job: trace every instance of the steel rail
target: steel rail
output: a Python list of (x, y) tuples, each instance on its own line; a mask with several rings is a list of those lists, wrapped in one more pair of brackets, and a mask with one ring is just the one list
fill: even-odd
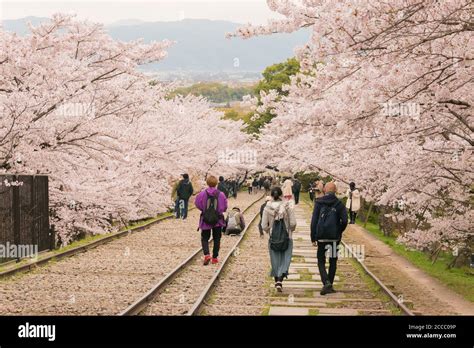
[[(405, 305), (403, 303), (375, 274), (371, 272), (365, 264), (353, 251), (345, 242), (341, 240), (341, 242), (345, 249), (347, 249), (349, 252), (362, 268), (367, 275), (382, 289), (395, 305), (398, 308), (406, 315), (411, 316), (415, 316), (415, 314)], [(304, 202), (311, 207), (313, 207), (311, 203)]]
[[(131, 316), (140, 314), (156, 296), (158, 292), (164, 288), (184, 269), (191, 264), (196, 257), (202, 252), (202, 247), (197, 249), (185, 260), (170, 272), (146, 293), (117, 315), (122, 316)], [(237, 242), (221, 264), (217, 272), (220, 273), (228, 259), (230, 254), (232, 254), (236, 247), (240, 242), (248, 229), (255, 219), (260, 214), (256, 214), (241, 234)], [(244, 209), (243, 214), (265, 197), (265, 193)], [(216, 276), (214, 274), (213, 280)], [(207, 285), (206, 289), (208, 289)]]

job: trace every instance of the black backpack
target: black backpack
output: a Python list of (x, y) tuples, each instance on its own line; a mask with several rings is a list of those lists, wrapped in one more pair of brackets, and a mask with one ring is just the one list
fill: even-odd
[(206, 190), (207, 199), (206, 203), (206, 207), (203, 213), (203, 221), (207, 224), (212, 226), (216, 225), (219, 221), (220, 216), (217, 210), (218, 206), (218, 199), (220, 192), (218, 189), (216, 195), (209, 195), (207, 191)]
[(337, 201), (334, 205), (324, 205), (321, 209), (319, 218), (317, 226), (317, 230), (316, 237), (319, 241), (320, 239), (339, 240), (340, 238), (340, 219), (338, 215), (336, 207), (341, 201)]
[(289, 246), (289, 235), (285, 223), (283, 216), (279, 218), (276, 214), (273, 224), (269, 241), (270, 248), (275, 251), (279, 251), (281, 252), (287, 250)]

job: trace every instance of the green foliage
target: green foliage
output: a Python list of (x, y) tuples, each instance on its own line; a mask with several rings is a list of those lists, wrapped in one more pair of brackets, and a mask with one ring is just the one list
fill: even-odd
[[(269, 112), (267, 112), (259, 114), (259, 117), (254, 119), (250, 118), (248, 122), (247, 121), (248, 126), (245, 129), (247, 133), (252, 134), (258, 134), (263, 126), (271, 121), (275, 116), (275, 115)], [(251, 117), (255, 116), (252, 112)]]
[[(454, 255), (442, 252), (434, 264), (428, 254), (424, 252), (415, 250), (409, 250), (404, 246), (396, 242), (396, 237), (384, 235), (377, 224), (368, 222), (366, 229), (387, 245), (398, 254), (404, 257), (414, 265), (440, 281), (470, 301), (474, 303), (474, 273), (469, 267), (451, 268), (449, 266), (452, 262)], [(363, 225), (363, 222), (357, 220), (358, 225)]]
[(235, 107), (233, 108), (227, 108), (219, 109), (219, 110), (224, 112), (224, 119), (227, 119), (236, 121), (241, 120), (245, 123), (246, 123), (250, 122), (250, 118), (253, 116), (253, 112), (249, 112), (245, 110)]
[[(296, 75), (300, 70), (300, 64), (295, 58), (291, 58), (284, 62), (272, 65), (266, 68), (262, 74), (263, 78), (256, 86), (254, 90), (254, 95), (260, 96), (260, 91), (268, 92), (271, 90), (276, 90), (278, 94), (283, 96), (288, 94), (288, 92), (282, 90), (282, 86), (290, 83), (291, 76)], [(262, 113), (254, 119), (250, 119), (247, 126), (246, 131), (251, 134), (258, 134), (263, 126), (271, 121), (276, 116), (269, 111)]]
[(272, 65), (266, 68), (262, 74), (264, 78), (259, 82), (255, 88), (255, 94), (259, 95), (261, 91), (269, 92), (271, 90), (277, 90), (280, 95), (285, 95), (289, 94), (285, 91), (282, 91), (282, 86), (290, 83), (290, 77), (297, 74), (300, 70), (300, 65), (296, 58), (291, 58), (284, 62)]
[(198, 83), (188, 87), (179, 88), (170, 93), (168, 97), (173, 97), (177, 95), (181, 95), (186, 96), (190, 94), (197, 96), (202, 96), (215, 103), (228, 103), (232, 101), (238, 101), (242, 100), (242, 97), (246, 95), (253, 95), (254, 91), (254, 86), (249, 86), (231, 87), (227, 85), (216, 82), (212, 82), (206, 83)]
[(322, 176), (317, 172), (297, 172), (294, 176), (301, 182), (303, 191), (308, 191), (309, 189), (309, 185), (314, 182), (320, 180), (324, 181), (325, 183), (330, 181), (333, 179), (329, 176)]

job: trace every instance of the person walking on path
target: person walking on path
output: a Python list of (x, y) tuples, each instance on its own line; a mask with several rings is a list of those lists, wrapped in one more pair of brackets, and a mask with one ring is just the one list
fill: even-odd
[(315, 195), (316, 184), (313, 182), (311, 183), (310, 184), (308, 190), (310, 201), (314, 203)]
[(223, 176), (219, 176), (219, 183), (217, 187), (217, 188), (220, 192), (224, 193), (224, 194), (227, 199), (229, 196), (229, 189), (225, 181)]
[(282, 189), (283, 195), (284, 198), (288, 201), (292, 199), (293, 199), (293, 193), (292, 186), (293, 188), (293, 183), (288, 177), (283, 183)]
[[(317, 255), (319, 271), (323, 287), (320, 293), (322, 295), (335, 292), (333, 285), (337, 267), (338, 251), (338, 246), (341, 240), (343, 232), (348, 225), (347, 211), (345, 207), (335, 194), (337, 190), (336, 186), (332, 181), (323, 186), (325, 195), (316, 199), (312, 216), (311, 225), (311, 240), (314, 246), (317, 246)], [(329, 272), (326, 271), (326, 252), (329, 251)]]
[(270, 234), (269, 243), (269, 250), (271, 262), (271, 275), (275, 281), (275, 287), (278, 292), (282, 292), (282, 280), (288, 276), (292, 256), (293, 246), (292, 233), (296, 228), (296, 219), (294, 211), (294, 205), (292, 201), (288, 201), (282, 200), (283, 193), (280, 187), (274, 187), (271, 191), (272, 200), (268, 202), (263, 212), (262, 223), (262, 227), (264, 231)]
[(266, 194), (269, 194), (271, 186), (271, 183), (269, 179), (268, 178), (264, 181), (263, 185)]
[(254, 178), (253, 182), (252, 183), (252, 192), (255, 194), (259, 193), (258, 192), (258, 184), (259, 186), (257, 178)]
[(267, 196), (265, 202), (261, 205), (260, 210), (260, 220), (258, 225), (260, 236), (263, 237), (264, 235), (264, 231), (262, 226), (262, 222), (264, 210), (269, 201), (271, 201), (271, 196)]
[(298, 204), (299, 202), (299, 197), (301, 189), (301, 182), (297, 179), (295, 178), (293, 182), (292, 189), (293, 197), (294, 195), (295, 204)]
[(188, 208), (188, 202), (194, 191), (192, 184), (189, 179), (189, 175), (186, 173), (182, 175), (183, 179), (179, 183), (177, 189), (177, 198), (175, 204), (175, 214), (176, 218), (182, 218), (183, 220), (187, 218)]
[(350, 220), (349, 224), (355, 224), (356, 217), (358, 212), (360, 208), (360, 193), (356, 186), (354, 182), (349, 183), (349, 188), (346, 194), (348, 198), (346, 203), (346, 207), (349, 211)]
[[(214, 176), (209, 176), (206, 181), (208, 188), (199, 193), (196, 197), (195, 202), (196, 206), (201, 212), (198, 229), (201, 229), (201, 242), (204, 255), (204, 265), (208, 265), (211, 260), (213, 264), (218, 264), (218, 258), (222, 231), (222, 227), (225, 226), (224, 212), (226, 212), (228, 203), (225, 194), (216, 189), (218, 182), (217, 178)], [(213, 240), (213, 253), (211, 259), (209, 248), (209, 240), (212, 232)]]
[(232, 193), (233, 191), (232, 197), (235, 199), (237, 199), (237, 196), (239, 188), (238, 179), (235, 179), (231, 181), (232, 189)]
[(253, 184), (252, 178), (248, 178), (246, 181), (246, 185), (248, 189), (248, 193), (251, 194), (252, 192), (252, 182)]

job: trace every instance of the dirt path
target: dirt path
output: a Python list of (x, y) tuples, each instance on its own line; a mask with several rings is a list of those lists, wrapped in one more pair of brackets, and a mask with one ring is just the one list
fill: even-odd
[(393, 292), (399, 296), (404, 302), (413, 303), (413, 309), (417, 314), (426, 315), (474, 315), (474, 304), (473, 304), (412, 264), (404, 258), (396, 253), (387, 245), (378, 239), (360, 226), (350, 224), (343, 237), (345, 243), (365, 245), (365, 263), (373, 273), (379, 277), (382, 281), (390, 286)]

